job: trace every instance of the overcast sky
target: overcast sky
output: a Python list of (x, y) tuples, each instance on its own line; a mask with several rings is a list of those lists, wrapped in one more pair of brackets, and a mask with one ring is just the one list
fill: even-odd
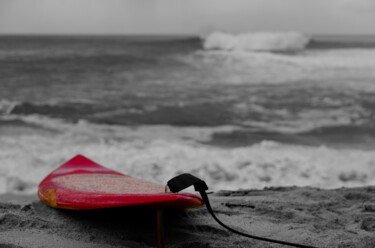
[(202, 34), (216, 30), (230, 31), (235, 33), (264, 30), (269, 31), (297, 31), (312, 34), (334, 33), (339, 34), (375, 34), (375, 0), (0, 0), (0, 33), (84, 34)]

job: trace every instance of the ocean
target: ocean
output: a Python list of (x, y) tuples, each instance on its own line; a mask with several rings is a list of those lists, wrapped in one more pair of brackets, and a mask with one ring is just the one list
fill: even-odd
[(375, 36), (341, 36), (317, 35), (308, 37), (301, 34), (246, 34), (237, 36), (215, 33), (203, 38), (196, 37), (150, 36), (0, 36), (0, 193), (34, 194), (40, 181), (55, 168), (77, 154), (82, 154), (110, 168), (126, 174), (163, 184), (172, 177), (183, 172), (195, 174), (207, 182), (211, 190), (257, 188), (276, 186), (309, 186), (327, 188), (375, 185)]

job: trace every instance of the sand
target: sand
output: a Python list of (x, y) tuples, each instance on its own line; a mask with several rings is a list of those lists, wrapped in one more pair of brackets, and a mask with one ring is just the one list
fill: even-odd
[[(221, 191), (209, 195), (212, 205), (218, 216), (223, 222), (242, 231), (270, 238), (280, 239), (291, 242), (296, 242), (319, 247), (341, 247), (371, 248), (375, 247), (375, 187), (349, 188), (344, 188), (332, 190), (324, 190), (306, 187), (279, 187), (260, 190)], [(28, 247), (32, 248), (41, 247), (155, 247), (155, 213), (153, 209), (130, 208), (124, 208), (84, 211), (59, 210), (48, 207), (33, 196), (0, 195), (0, 247)], [(165, 219), (166, 247), (270, 247), (287, 247), (240, 237), (221, 228), (209, 215), (205, 208), (189, 210), (180, 210), (172, 209), (164, 211)]]

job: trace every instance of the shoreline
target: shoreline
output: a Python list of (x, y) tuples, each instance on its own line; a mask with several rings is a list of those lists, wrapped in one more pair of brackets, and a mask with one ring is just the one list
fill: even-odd
[[(230, 226), (241, 231), (265, 237), (321, 247), (344, 247), (369, 248), (375, 246), (375, 186), (356, 188), (345, 188), (326, 190), (308, 187), (274, 187), (256, 190), (220, 191), (209, 195), (212, 206), (219, 219)], [(0, 247), (76, 247), (155, 247), (155, 213), (153, 209), (145, 208), (121, 208), (83, 211), (61, 210), (50, 208), (37, 199), (36, 195), (24, 196), (7, 194), (0, 196)], [(228, 232), (214, 221), (205, 208), (187, 210), (169, 209), (164, 211), (165, 219), (165, 231), (166, 247), (285, 247), (276, 244), (272, 244), (245, 238)]]

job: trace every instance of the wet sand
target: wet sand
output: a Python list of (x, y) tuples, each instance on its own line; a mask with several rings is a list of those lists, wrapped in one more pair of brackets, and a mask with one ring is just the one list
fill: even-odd
[[(242, 231), (261, 236), (320, 247), (341, 247), (371, 248), (375, 247), (375, 187), (351, 188), (344, 188), (333, 190), (322, 190), (314, 188), (289, 187), (288, 188), (279, 187), (260, 190), (221, 191), (209, 195), (211, 203), (219, 218), (225, 223)], [(156, 242), (155, 233), (155, 209), (142, 208), (123, 208), (83, 211), (59, 210), (48, 207), (41, 202), (34, 196), (0, 195), (0, 247), (79, 247), (155, 247)], [(210, 216), (205, 208), (189, 210), (170, 209), (165, 211), (165, 227), (166, 247), (287, 247), (244, 238), (229, 232), (219, 226)]]

